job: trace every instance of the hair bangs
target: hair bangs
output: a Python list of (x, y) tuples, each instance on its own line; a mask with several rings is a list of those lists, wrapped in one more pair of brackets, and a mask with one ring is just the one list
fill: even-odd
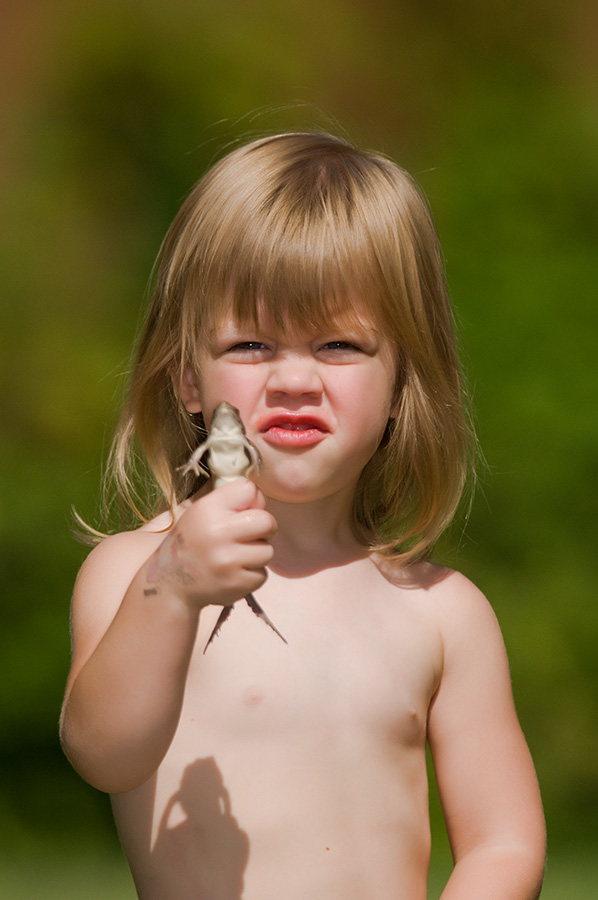
[(342, 139), (320, 133), (291, 133), (259, 139), (228, 154), (201, 179), (183, 203), (162, 244), (154, 278), (153, 298), (138, 345), (125, 407), (116, 437), (109, 471), (119, 494), (136, 513), (130, 479), (138, 448), (147, 463), (163, 508), (171, 508), (201, 486), (180, 471), (196, 442), (206, 439), (201, 414), (189, 417), (178, 390), (188, 365), (199, 367), (198, 350), (226, 318), (287, 333), (333, 331), (339, 324), (358, 333), (371, 326), (395, 344), (397, 372), (397, 411), (377, 451), (362, 472), (354, 504), (355, 525), (367, 545), (406, 561), (428, 554), (457, 507), (475, 448), (455, 339), (452, 309), (445, 282), (442, 254), (426, 200), (409, 174), (382, 155), (361, 151)]
[(270, 234), (265, 233), (266, 241), (256, 248), (253, 257), (243, 266), (244, 258), (240, 256), (231, 281), (232, 314), (240, 320), (263, 321), (270, 322), (279, 329), (303, 331), (325, 331), (341, 318), (359, 328), (360, 312), (366, 307), (376, 321), (378, 288), (375, 277), (366, 277), (372, 266), (372, 260), (368, 259), (363, 244), (349, 233), (341, 245), (335, 232), (324, 227), (319, 229), (318, 239), (306, 229), (303, 234), (281, 234), (280, 239), (274, 243)]
[(371, 216), (363, 214), (365, 188), (351, 167), (332, 167), (332, 173), (320, 171), (324, 164), (320, 161), (308, 170), (282, 166), (278, 179), (247, 194), (220, 218), (211, 240), (213, 250), (205, 256), (196, 271), (201, 272), (201, 284), (192, 285), (194, 296), (201, 294), (202, 319), (199, 330), (211, 329), (225, 316), (254, 323), (265, 320), (280, 328), (303, 330), (327, 328), (341, 317), (359, 327), (360, 313), (365, 310), (380, 329), (386, 332), (396, 320), (396, 309), (390, 311), (376, 238), (371, 229)]

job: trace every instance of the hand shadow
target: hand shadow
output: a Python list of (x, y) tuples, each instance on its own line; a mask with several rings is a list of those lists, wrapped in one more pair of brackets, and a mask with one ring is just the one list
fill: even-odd
[(231, 811), (229, 794), (224, 785), (221, 773), (213, 757), (196, 760), (185, 768), (179, 790), (171, 797), (164, 811), (152, 852), (159, 864), (168, 860), (169, 865), (177, 868), (186, 884), (193, 884), (193, 896), (215, 897), (219, 900), (242, 900), (245, 870), (249, 853), (249, 841), (246, 833), (240, 829)]

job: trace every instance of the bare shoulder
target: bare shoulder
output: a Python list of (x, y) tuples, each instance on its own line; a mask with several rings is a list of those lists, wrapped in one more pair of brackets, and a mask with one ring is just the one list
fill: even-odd
[(400, 561), (385, 557), (377, 553), (372, 553), (371, 558), (378, 569), (388, 582), (400, 588), (407, 590), (423, 590), (428, 591), (435, 588), (445, 582), (448, 577), (455, 573), (446, 567), (438, 565), (425, 561), (416, 562), (408, 566), (403, 565)]
[(440, 619), (447, 630), (457, 632), (464, 628), (470, 630), (474, 628), (484, 629), (495, 633), (499, 631), (497, 620), (491, 604), (483, 592), (468, 578), (463, 574), (454, 570), (447, 570), (447, 575), (436, 583), (433, 590), (433, 597)]
[(467, 577), (454, 569), (424, 561), (418, 562), (406, 567), (397, 562), (374, 555), (373, 560), (381, 573), (392, 584), (404, 590), (424, 591), (428, 602), (427, 607), (437, 620), (445, 639), (463, 629), (467, 630), (484, 628), (496, 633), (498, 626), (495, 615), (491, 605), (482, 591)]
[(164, 540), (172, 524), (172, 517), (164, 515), (134, 531), (124, 532), (107, 537), (90, 552), (80, 569), (75, 582), (71, 607), (71, 628), (74, 660), (81, 654), (86, 657), (108, 628), (115, 616), (130, 585), (139, 570)]
[(126, 581), (125, 590), (134, 575), (164, 539), (172, 524), (172, 518), (168, 515), (164, 514), (136, 530), (118, 533), (107, 537), (91, 551), (80, 569), (75, 585), (74, 598), (78, 598), (83, 592), (93, 589), (96, 583), (104, 595), (106, 587), (115, 579), (117, 583)]
[(457, 571), (449, 570), (446, 576), (436, 582), (430, 592), (432, 608), (441, 635), (444, 654), (443, 682), (460, 685), (461, 696), (480, 690), (487, 680), (492, 686), (492, 692), (497, 691), (505, 698), (510, 697), (510, 675), (507, 655), (501, 628), (494, 610), (488, 598), (469, 578)]

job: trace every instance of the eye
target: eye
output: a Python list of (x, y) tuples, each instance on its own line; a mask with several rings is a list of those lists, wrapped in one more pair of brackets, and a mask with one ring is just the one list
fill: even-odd
[(346, 340), (333, 340), (335, 341), (330, 341), (323, 345), (320, 349), (324, 350), (339, 351), (350, 351), (361, 352), (361, 349), (358, 345)]
[(260, 341), (251, 339), (249, 340), (243, 340), (228, 344), (225, 350), (225, 355), (233, 362), (251, 363), (263, 361), (269, 355), (270, 351), (269, 346)]
[(374, 357), (380, 348), (376, 337), (373, 333), (339, 329), (341, 336), (319, 344), (317, 348), (318, 355), (325, 361), (331, 364), (343, 364), (358, 363), (366, 357)]
[(335, 339), (322, 344), (318, 348), (318, 355), (325, 361), (332, 364), (342, 364), (354, 362), (361, 358), (364, 352), (364, 348), (361, 344), (349, 339)]
[(244, 342), (239, 342), (233, 345), (229, 348), (228, 352), (252, 352), (264, 350), (266, 349), (265, 345), (258, 341), (242, 341)]

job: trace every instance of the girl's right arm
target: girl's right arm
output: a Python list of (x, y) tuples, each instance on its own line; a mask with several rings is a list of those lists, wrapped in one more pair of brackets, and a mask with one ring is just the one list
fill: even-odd
[(113, 793), (131, 790), (151, 778), (167, 751), (178, 724), (201, 608), (210, 604), (229, 605), (259, 587), (266, 578), (265, 568), (273, 554), (267, 540), (276, 531), (274, 519), (264, 508), (263, 497), (252, 483), (242, 478), (216, 490), (189, 506), (166, 536), (144, 529), (108, 538), (90, 554), (77, 577), (72, 604), (72, 661), (61, 719), (61, 739), (66, 755), (82, 776), (98, 789)]

